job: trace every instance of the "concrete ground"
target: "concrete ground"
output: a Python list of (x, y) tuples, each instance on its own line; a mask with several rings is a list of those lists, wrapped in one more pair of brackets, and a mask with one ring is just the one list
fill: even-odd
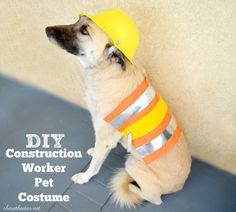
[[(167, 212), (181, 212), (188, 211), (197, 212), (201, 211), (214, 212), (232, 212), (236, 211), (236, 177), (228, 173), (224, 172), (196, 159), (193, 159), (192, 171), (183, 190), (174, 194), (163, 196), (163, 205), (157, 206), (146, 202), (136, 209), (121, 209), (113, 203), (107, 183), (116, 169), (123, 166), (126, 152), (120, 145), (108, 156), (99, 174), (88, 183), (83, 185), (73, 184), (70, 179), (72, 175), (82, 170), (86, 169), (91, 158), (86, 154), (86, 150), (94, 145), (94, 138), (92, 125), (89, 113), (83, 109), (38, 89), (17, 82), (4, 76), (0, 75), (0, 155), (1, 161), (0, 166), (0, 187), (1, 191), (0, 200), (0, 211), (7, 207), (29, 207), (35, 211), (39, 209), (43, 212), (47, 211), (54, 212), (65, 212), (69, 211), (76, 212), (111, 211), (115, 212), (126, 211), (135, 211), (146, 212), (150, 211)], [(81, 151), (83, 158), (77, 158), (63, 159), (56, 158), (52, 159), (40, 158), (36, 159), (12, 158), (6, 158), (5, 151), (10, 148), (18, 151), (27, 150), (26, 146), (27, 142), (26, 135), (30, 133), (35, 134), (57, 133), (66, 135), (62, 141), (62, 148), (75, 151)], [(25, 192), (28, 194), (66, 194), (70, 195), (70, 200), (68, 203), (50, 202), (20, 202), (17, 195), (21, 192)], [(54, 165), (66, 165), (66, 172), (62, 173), (25, 173), (23, 172), (21, 163), (34, 163), (40, 165), (47, 163)], [(53, 179), (53, 187), (34, 187), (34, 178)], [(48, 150), (56, 150), (51, 147)], [(30, 211), (26, 208), (22, 211)]]

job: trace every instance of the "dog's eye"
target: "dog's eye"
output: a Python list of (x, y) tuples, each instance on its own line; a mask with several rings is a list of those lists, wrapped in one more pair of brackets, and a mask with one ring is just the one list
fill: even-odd
[(88, 30), (87, 31), (88, 26), (86, 25), (82, 25), (80, 29), (81, 34), (85, 35), (89, 35)]

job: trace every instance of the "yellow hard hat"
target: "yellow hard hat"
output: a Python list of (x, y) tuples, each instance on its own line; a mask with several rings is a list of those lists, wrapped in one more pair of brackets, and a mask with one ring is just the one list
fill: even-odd
[(80, 18), (82, 16), (86, 16), (89, 18), (101, 28), (112, 40), (115, 46), (126, 56), (128, 60), (132, 63), (132, 58), (138, 47), (139, 39), (139, 35), (138, 30), (134, 22), (133, 21), (125, 12), (118, 8), (103, 12), (99, 14), (95, 15), (80, 14)]

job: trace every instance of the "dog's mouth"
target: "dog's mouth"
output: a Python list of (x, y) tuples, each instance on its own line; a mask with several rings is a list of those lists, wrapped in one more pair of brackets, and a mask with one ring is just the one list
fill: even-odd
[(68, 26), (54, 26), (46, 27), (45, 31), (48, 38), (51, 42), (56, 44), (60, 46), (61, 48), (74, 55), (78, 55), (79, 53), (79, 48), (76, 42), (76, 34), (70, 26), (70, 25)]

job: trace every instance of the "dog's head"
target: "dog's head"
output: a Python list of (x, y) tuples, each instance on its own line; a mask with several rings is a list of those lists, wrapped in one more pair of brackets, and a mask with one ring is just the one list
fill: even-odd
[(115, 47), (106, 33), (102, 31), (99, 27), (88, 18), (83, 15), (76, 23), (69, 25), (64, 25), (50, 26), (46, 28), (46, 32), (47, 36), (51, 42), (56, 44), (63, 49), (77, 57), (82, 65), (85, 69), (89, 68), (93, 68), (105, 62), (110, 62), (118, 64), (121, 68), (121, 70), (125, 70), (127, 61), (124, 55)]

